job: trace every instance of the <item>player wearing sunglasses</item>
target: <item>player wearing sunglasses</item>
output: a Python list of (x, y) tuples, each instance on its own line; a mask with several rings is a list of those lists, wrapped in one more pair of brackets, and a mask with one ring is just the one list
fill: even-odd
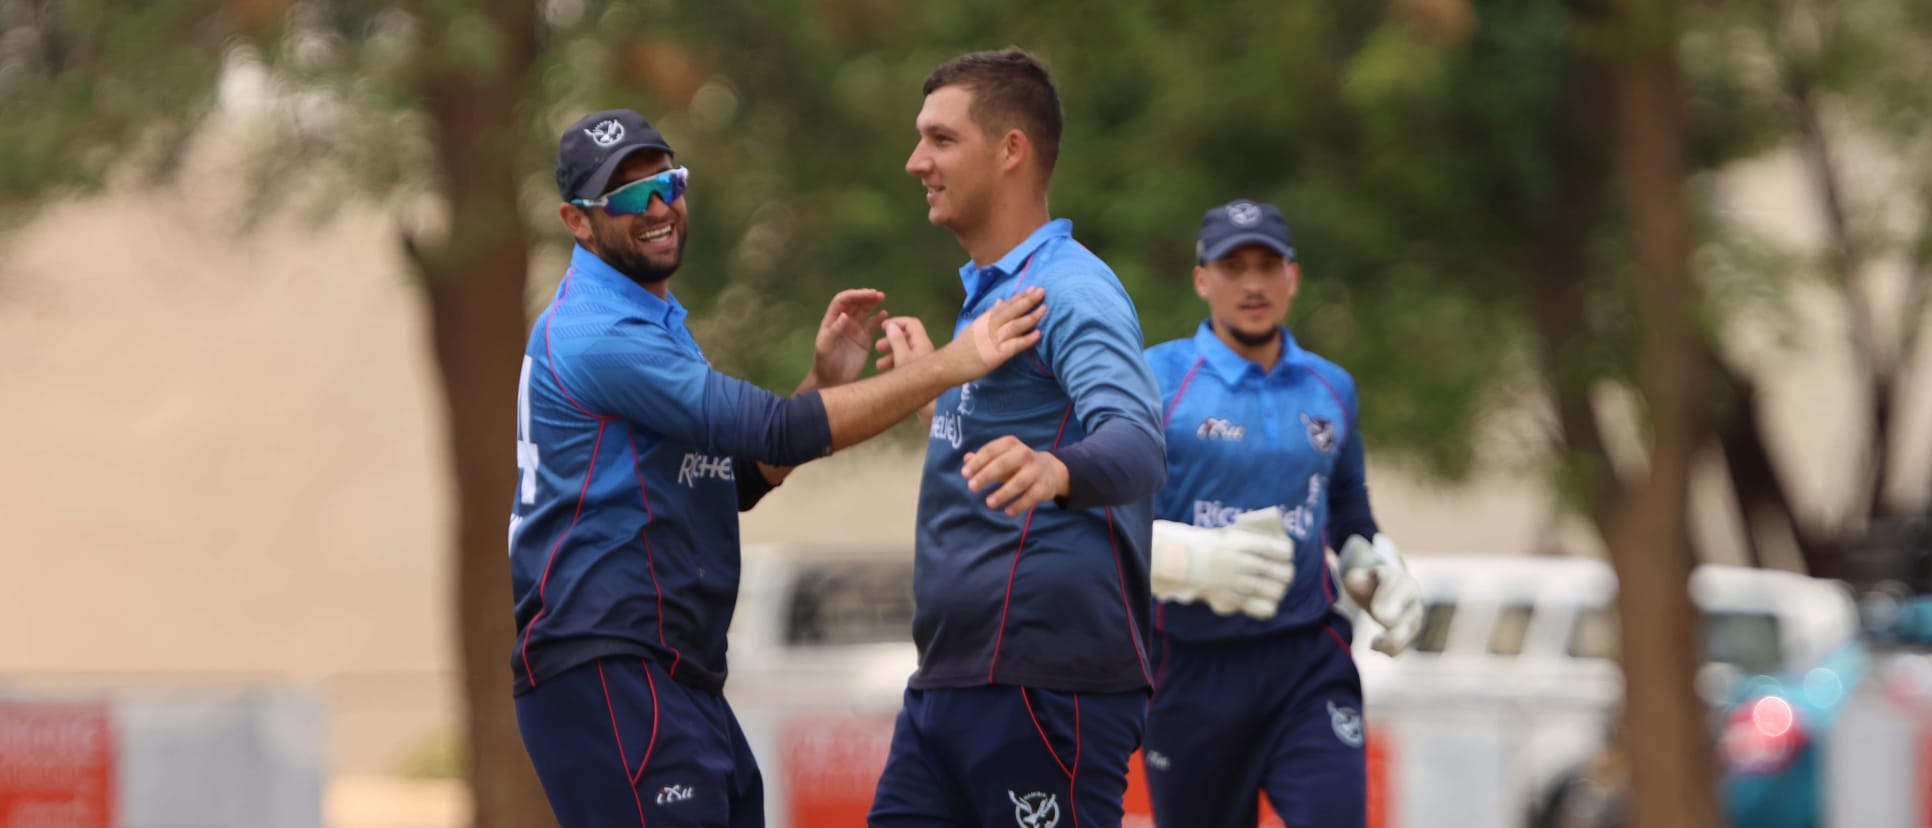
[(519, 479), (508, 529), (517, 638), (511, 659), (520, 733), (562, 828), (636, 824), (762, 826), (762, 777), (723, 693), (725, 646), (740, 579), (738, 517), (782, 480), (789, 467), (869, 439), (951, 388), (978, 379), (1039, 339), (1034, 329), (1045, 311), (1040, 290), (1021, 292), (985, 314), (951, 344), (886, 374), (859, 381), (885, 296), (874, 290), (844, 290), (831, 301), (817, 336), (812, 370), (796, 394), (786, 399), (710, 369), (668, 284), (680, 266), (687, 233), (688, 172), (673, 164), (673, 149), (641, 115), (626, 110), (595, 113), (567, 129), (559, 146), (560, 216), (576, 242), (568, 271), (531, 331), (520, 375), (516, 427)]

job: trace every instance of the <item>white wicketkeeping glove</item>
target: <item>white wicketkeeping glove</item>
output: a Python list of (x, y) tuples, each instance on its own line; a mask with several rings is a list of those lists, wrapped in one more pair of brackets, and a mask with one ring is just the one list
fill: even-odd
[(1341, 581), (1350, 598), (1384, 628), (1371, 643), (1372, 649), (1394, 656), (1407, 649), (1420, 631), (1423, 615), (1420, 586), (1407, 567), (1395, 545), (1384, 535), (1377, 533), (1372, 543), (1358, 535), (1351, 536), (1340, 551), (1339, 558)]
[(1276, 616), (1282, 598), (1295, 575), (1293, 544), (1284, 531), (1280, 509), (1274, 507), (1243, 513), (1229, 526), (1213, 530), (1169, 521), (1155, 521), (1151, 566), (1152, 590), (1157, 597), (1178, 602), (1202, 601), (1218, 614), (1232, 615), (1238, 612), (1263, 620)]

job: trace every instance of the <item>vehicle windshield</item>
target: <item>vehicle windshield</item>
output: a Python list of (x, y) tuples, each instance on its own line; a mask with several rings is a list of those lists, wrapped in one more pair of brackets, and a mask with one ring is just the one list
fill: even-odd
[[(1748, 673), (1772, 673), (1781, 669), (1784, 662), (1780, 627), (1776, 617), (1768, 612), (1707, 612), (1704, 618), (1704, 658), (1707, 662), (1731, 664)], [(1571, 634), (1568, 649), (1570, 655), (1581, 658), (1615, 659), (1619, 657), (1617, 618), (1614, 609), (1598, 608), (1581, 614)]]

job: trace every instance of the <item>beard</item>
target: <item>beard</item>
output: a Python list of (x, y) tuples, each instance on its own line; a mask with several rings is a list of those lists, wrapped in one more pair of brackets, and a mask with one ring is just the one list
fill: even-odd
[(1244, 331), (1229, 324), (1228, 333), (1238, 342), (1245, 346), (1254, 347), (1265, 346), (1273, 343), (1280, 337), (1281, 331), (1280, 326), (1271, 326), (1264, 332), (1252, 332)]
[(592, 230), (593, 238), (598, 249), (594, 251), (606, 264), (640, 284), (647, 285), (663, 281), (671, 277), (681, 264), (688, 236), (679, 229), (677, 250), (667, 260), (656, 260), (637, 250), (629, 233), (617, 221), (593, 221)]

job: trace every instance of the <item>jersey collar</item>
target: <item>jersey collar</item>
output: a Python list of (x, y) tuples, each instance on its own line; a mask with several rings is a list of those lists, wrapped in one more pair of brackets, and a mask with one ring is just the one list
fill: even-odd
[(969, 296), (979, 296), (992, 287), (1016, 275), (1043, 246), (1055, 239), (1070, 238), (1072, 234), (1072, 222), (1067, 219), (1056, 219), (1049, 222), (1033, 232), (1029, 237), (995, 262), (982, 269), (970, 260), (959, 269), (959, 274)]
[[(1194, 337), (1195, 347), (1209, 367), (1229, 385), (1235, 385), (1251, 374), (1260, 375), (1262, 370), (1260, 366), (1235, 352), (1217, 336), (1213, 329), (1211, 320), (1203, 320)], [(1281, 356), (1269, 377), (1281, 376), (1284, 371), (1295, 368), (1302, 361), (1303, 353), (1291, 333), (1284, 327), (1281, 331), (1283, 346)]]
[(574, 247), (570, 264), (570, 271), (602, 288), (617, 294), (635, 307), (645, 319), (669, 327), (686, 317), (687, 311), (672, 293), (662, 299), (632, 279), (618, 271), (596, 255), (579, 244)]

